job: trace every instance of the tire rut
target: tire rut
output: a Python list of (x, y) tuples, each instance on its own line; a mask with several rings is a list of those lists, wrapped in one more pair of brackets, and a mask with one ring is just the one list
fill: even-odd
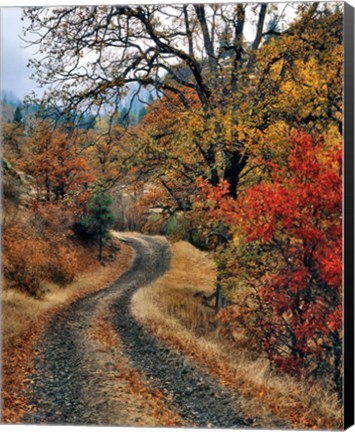
[[(235, 411), (238, 397), (237, 393), (225, 389), (221, 389), (217, 382), (204, 372), (195, 364), (188, 360), (181, 354), (167, 347), (164, 343), (159, 341), (146, 331), (143, 326), (136, 322), (130, 311), (131, 298), (138, 287), (132, 287), (124, 292), (112, 305), (112, 312), (114, 319), (114, 325), (118, 331), (124, 347), (124, 353), (128, 356), (135, 367), (143, 372), (153, 385), (170, 396), (175, 407), (177, 407), (181, 416), (188, 421), (188, 426), (224, 428), (237, 428), (249, 426), (250, 422), (244, 419)], [(167, 270), (170, 262), (170, 254), (166, 244), (155, 252), (157, 268)]]
[[(170, 349), (147, 332), (140, 324), (135, 321), (130, 312), (130, 303), (133, 293), (141, 287), (154, 281), (168, 269), (170, 264), (170, 249), (167, 241), (162, 238), (133, 235), (127, 235), (122, 237), (135, 248), (136, 256), (130, 269), (108, 288), (80, 299), (56, 315), (47, 327), (42, 340), (36, 347), (40, 354), (34, 361), (35, 373), (29, 377), (32, 381), (29, 391), (32, 396), (31, 411), (24, 419), (24, 423), (37, 424), (107, 424), (99, 405), (95, 405), (95, 389), (90, 388), (91, 373), (87, 365), (86, 346), (85, 347), (86, 334), (97, 307), (104, 301), (110, 301), (114, 327), (119, 333), (122, 342), (124, 354), (129, 358), (133, 366), (143, 372), (146, 377), (148, 385), (159, 389), (168, 395), (173, 405), (189, 425), (203, 427), (243, 427), (249, 424), (236, 411), (238, 395), (222, 388), (210, 377), (180, 354)], [(90, 394), (92, 400), (85, 400), (84, 394)]]

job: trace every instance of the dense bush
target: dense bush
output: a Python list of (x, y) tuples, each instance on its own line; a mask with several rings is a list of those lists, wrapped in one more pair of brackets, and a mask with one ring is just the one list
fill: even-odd
[(23, 225), (17, 223), (10, 226), (4, 230), (3, 243), (3, 267), (4, 275), (13, 285), (30, 294), (36, 296), (40, 296), (43, 292), (43, 281), (50, 280), (61, 285), (65, 285), (73, 281), (78, 271), (78, 263), (74, 245), (67, 244), (67, 239), (49, 232), (45, 231), (39, 234), (33, 226)]
[(32, 233), (17, 224), (5, 230), (3, 240), (3, 266), (4, 276), (15, 283), (21, 289), (33, 295), (38, 295), (40, 291), (41, 281), (45, 278), (50, 267), (50, 250), (49, 243), (40, 239)]
[(78, 271), (78, 261), (76, 252), (73, 245), (60, 245), (56, 246), (56, 251), (52, 255), (51, 260), (52, 264), (51, 271), (51, 279), (57, 283), (63, 285), (65, 285), (73, 281)]
[(280, 164), (268, 163), (270, 177), (247, 189), (237, 201), (229, 199), (223, 187), (213, 190), (208, 197), (215, 202), (215, 212), (230, 225), (234, 237), (233, 242), (223, 254), (219, 265), (221, 282), (236, 304), (221, 312), (221, 318), (232, 330), (243, 327), (252, 338), (259, 340), (259, 348), (265, 351), (273, 365), (283, 371), (299, 376), (330, 378), (341, 400), (342, 396), (342, 374), (341, 367), (342, 345), (342, 157), (340, 144), (327, 149), (322, 139), (314, 142), (308, 134), (301, 133), (290, 140), (290, 152), (288, 158)]

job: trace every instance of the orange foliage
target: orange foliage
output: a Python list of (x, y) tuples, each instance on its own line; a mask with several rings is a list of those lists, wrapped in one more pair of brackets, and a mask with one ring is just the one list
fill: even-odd
[(30, 153), (26, 161), (25, 168), (28, 173), (33, 177), (36, 190), (38, 203), (45, 203), (59, 202), (68, 207), (75, 209), (85, 203), (89, 199), (88, 184), (94, 180), (94, 176), (89, 171), (88, 161), (83, 157), (79, 156), (77, 147), (73, 137), (57, 130), (51, 130), (47, 124), (43, 122), (34, 132), (29, 141), (29, 145)]
[(23, 159), (23, 152), (26, 147), (27, 143), (27, 139), (24, 133), (23, 125), (15, 123), (3, 123), (1, 133), (2, 133), (2, 137), (3, 153), (6, 159), (18, 169), (22, 169)]
[(86, 250), (84, 255), (87, 261), (84, 267), (78, 271), (84, 276), (83, 280), (83, 284), (80, 291), (72, 291), (66, 298), (63, 304), (59, 304), (48, 309), (42, 314), (35, 317), (35, 319), (25, 332), (3, 341), (2, 360), (2, 387), (1, 391), (2, 405), (2, 421), (7, 424), (22, 423), (25, 414), (35, 409), (34, 405), (30, 405), (29, 394), (25, 392), (27, 384), (31, 383), (30, 375), (34, 372), (33, 368), (32, 359), (40, 353), (35, 351), (35, 344), (41, 335), (43, 330), (55, 313), (59, 312), (61, 308), (72, 303), (85, 295), (108, 287), (113, 280), (115, 280), (125, 272), (132, 258), (132, 251), (128, 246), (123, 244), (121, 247), (121, 252), (112, 264), (103, 268), (93, 256), (92, 252)]
[(47, 231), (43, 231), (41, 237), (32, 227), (16, 224), (4, 230), (3, 245), (3, 260), (4, 276), (14, 283), (18, 287), (24, 291), (34, 295), (40, 295), (41, 283), (45, 280), (51, 280), (64, 285), (72, 281), (76, 275), (78, 270), (78, 264), (76, 252), (74, 246), (70, 247), (66, 237), (52, 235), (51, 241), (45, 236), (51, 234)]
[(52, 279), (59, 283), (64, 285), (73, 281), (78, 271), (78, 261), (77, 254), (73, 245), (71, 248), (65, 244), (57, 246), (56, 252), (51, 260), (53, 265), (52, 270)]
[(46, 271), (49, 264), (50, 248), (47, 242), (30, 233), (30, 231), (15, 224), (4, 232), (3, 243), (3, 262), (4, 276), (15, 282), (20, 288), (32, 294), (36, 294), (40, 286), (40, 282), (46, 275)]
[(25, 377), (34, 372), (31, 360), (35, 354), (33, 346), (36, 338), (43, 327), (47, 317), (43, 315), (42, 319), (37, 321), (35, 326), (31, 326), (25, 334), (7, 341), (3, 344), (2, 357), (2, 389), (1, 393), (2, 403), (2, 422), (7, 423), (20, 423), (28, 410), (27, 403), (27, 398), (24, 393), (25, 386), (27, 382)]

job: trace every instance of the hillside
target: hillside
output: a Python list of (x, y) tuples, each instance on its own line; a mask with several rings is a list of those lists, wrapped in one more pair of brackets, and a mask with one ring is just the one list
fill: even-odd
[[(3, 257), (4, 272), (2, 298), (2, 339), (3, 345), (2, 356), (2, 399), (3, 405), (2, 420), (8, 423), (20, 422), (29, 408), (29, 399), (22, 394), (28, 380), (28, 375), (34, 367), (32, 363), (35, 355), (34, 345), (54, 314), (78, 298), (103, 288), (118, 277), (128, 267), (132, 254), (129, 247), (115, 243), (115, 249), (111, 249), (111, 258), (104, 267), (97, 259), (97, 245), (86, 245), (76, 239), (67, 236), (61, 227), (61, 240), (58, 240), (58, 233), (53, 231), (60, 228), (45, 223), (30, 205), (33, 198), (33, 191), (28, 180), (4, 158), (2, 164), (3, 203), (2, 222), (5, 249)], [(67, 262), (59, 261), (52, 257), (41, 255), (48, 250), (50, 242), (67, 254), (70, 252)]]

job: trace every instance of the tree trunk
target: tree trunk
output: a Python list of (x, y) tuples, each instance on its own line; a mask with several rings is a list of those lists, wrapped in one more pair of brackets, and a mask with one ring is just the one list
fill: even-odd
[(100, 227), (99, 238), (99, 260), (101, 263), (103, 256), (102, 252), (103, 250), (103, 236), (101, 228)]
[(218, 313), (219, 310), (227, 305), (227, 302), (223, 295), (222, 288), (221, 290), (221, 285), (218, 283), (217, 283), (215, 295), (215, 313)]
[(241, 154), (238, 150), (233, 153), (226, 153), (226, 166), (224, 172), (223, 178), (228, 182), (230, 186), (229, 191), (231, 197), (235, 199), (236, 197), (237, 199), (239, 178), (242, 171), (245, 167), (247, 163), (248, 159), (248, 154)]
[(334, 360), (333, 379), (335, 387), (338, 397), (339, 401), (343, 402), (343, 391), (342, 374), (341, 370), (342, 364), (342, 346), (338, 331), (336, 331), (333, 337)]

